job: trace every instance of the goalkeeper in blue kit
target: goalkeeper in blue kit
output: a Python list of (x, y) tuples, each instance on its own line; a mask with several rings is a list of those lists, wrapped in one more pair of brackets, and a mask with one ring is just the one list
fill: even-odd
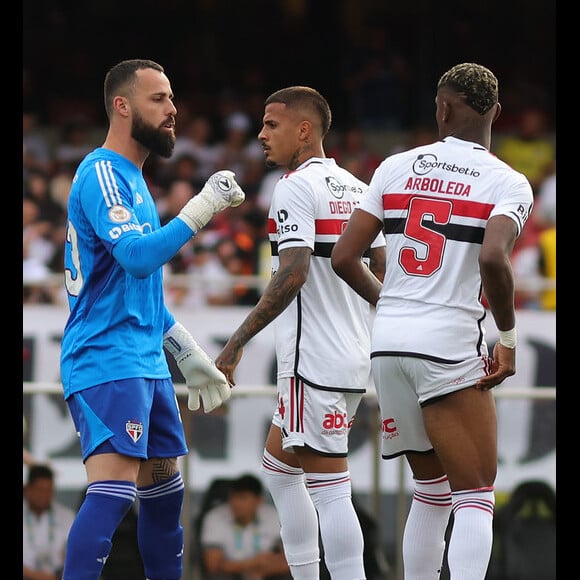
[(157, 209), (141, 170), (150, 152), (169, 159), (175, 144), (175, 108), (170, 82), (162, 67), (154, 61), (135, 59), (121, 62), (109, 70), (104, 81), (104, 96), (109, 125), (104, 144), (85, 156), (74, 176), (68, 203), (68, 222), (65, 249), (65, 281), (70, 311), (62, 339), (61, 374), (65, 398), (79, 436), (88, 485), (86, 495), (69, 533), (63, 580), (98, 580), (111, 549), (113, 534), (138, 496), (139, 500), (138, 540), (147, 580), (180, 580), (183, 568), (183, 528), (179, 525), (185, 488), (176, 459), (188, 453), (182, 421), (163, 347), (173, 356), (189, 387), (188, 409), (209, 412), (230, 398), (231, 390), (226, 378), (164, 304), (162, 268), (192, 236), (223, 209), (240, 205), (246, 197), (229, 170), (215, 173), (172, 221), (161, 228)]

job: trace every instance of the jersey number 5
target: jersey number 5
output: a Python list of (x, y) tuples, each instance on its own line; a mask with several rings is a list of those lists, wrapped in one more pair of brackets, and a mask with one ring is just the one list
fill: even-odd
[(452, 213), (452, 203), (448, 201), (417, 197), (412, 199), (409, 206), (408, 215), (404, 231), (404, 235), (422, 244), (426, 247), (424, 258), (418, 257), (416, 248), (408, 247), (403, 247), (400, 252), (399, 259), (401, 266), (407, 274), (415, 276), (429, 276), (440, 269), (446, 242), (445, 236), (424, 226), (422, 221), (427, 220), (443, 225), (448, 224)]

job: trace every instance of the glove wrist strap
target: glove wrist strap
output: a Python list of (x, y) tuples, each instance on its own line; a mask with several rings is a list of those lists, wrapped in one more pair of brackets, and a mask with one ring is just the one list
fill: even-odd
[(181, 360), (198, 346), (197, 345), (193, 337), (181, 323), (177, 322), (163, 335), (163, 346), (175, 359), (177, 361)]
[(215, 214), (213, 204), (204, 197), (203, 192), (201, 192), (186, 203), (177, 217), (181, 219), (195, 232), (197, 232), (203, 228), (212, 218)]

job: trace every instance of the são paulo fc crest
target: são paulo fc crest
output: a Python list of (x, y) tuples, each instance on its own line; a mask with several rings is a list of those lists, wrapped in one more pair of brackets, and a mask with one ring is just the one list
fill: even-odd
[(108, 216), (111, 221), (115, 223), (123, 223), (129, 221), (131, 217), (131, 212), (126, 208), (120, 205), (115, 205), (110, 208), (108, 212)]
[(140, 422), (130, 420), (126, 422), (126, 431), (133, 441), (135, 443), (140, 439), (143, 433), (143, 424)]

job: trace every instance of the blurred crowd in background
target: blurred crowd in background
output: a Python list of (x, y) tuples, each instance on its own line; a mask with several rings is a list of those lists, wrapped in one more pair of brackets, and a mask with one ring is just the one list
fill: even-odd
[[(256, 138), (260, 121), (243, 102), (232, 100), (222, 104), (222, 114), (217, 125), (208, 116), (189, 111), (186, 103), (178, 103), (178, 135), (173, 156), (168, 160), (152, 157), (146, 162), (145, 173), (163, 223), (173, 218), (190, 198), (199, 192), (208, 176), (219, 169), (232, 169), (247, 195), (245, 204), (220, 213), (177, 254), (166, 267), (168, 302), (173, 305), (253, 305), (260, 296), (261, 284), (270, 274), (270, 257), (266, 226), (270, 195), (282, 171), (266, 167), (261, 146)], [(41, 127), (33, 111), (24, 111), (23, 116), (23, 302), (65, 304), (65, 296), (60, 278), (66, 225), (66, 207), (69, 188), (77, 165), (85, 154), (101, 144), (105, 129), (92, 127), (82, 116), (73, 116), (59, 127)], [(535, 207), (513, 254), (513, 265), (518, 281), (518, 307), (555, 309), (555, 290), (546, 291), (555, 275), (556, 182), (555, 136), (543, 110), (534, 107), (522, 110), (516, 127), (494, 137), (494, 153), (528, 176), (536, 195)], [(437, 139), (435, 129), (425, 125), (408, 132), (393, 132), (384, 140), (356, 125), (332, 131), (327, 140), (327, 154), (367, 183), (374, 170), (387, 154)]]
[[(163, 25), (152, 15), (160, 9), (154, 0), (126, 1), (136, 25), (110, 17), (116, 9), (112, 0), (79, 4), (67, 0), (24, 5), (23, 132), (23, 303), (66, 304), (62, 282), (62, 260), (68, 191), (77, 165), (85, 154), (103, 142), (107, 124), (102, 101), (102, 83), (106, 69), (126, 57), (154, 58), (164, 66), (176, 95), (178, 138), (173, 156), (168, 160), (150, 156), (143, 169), (164, 223), (173, 217), (216, 169), (233, 169), (248, 201), (217, 216), (166, 266), (167, 297), (169, 305), (253, 305), (271, 273), (266, 221), (271, 193), (281, 171), (265, 167), (263, 152), (256, 137), (261, 127), (264, 100), (272, 91), (290, 84), (310, 84), (327, 97), (333, 110), (333, 124), (326, 141), (326, 153), (367, 183), (384, 156), (437, 139), (433, 99), (437, 80), (444, 69), (463, 60), (475, 60), (490, 67), (498, 75), (503, 109), (492, 140), (492, 152), (529, 178), (536, 198), (534, 210), (512, 256), (518, 283), (517, 306), (555, 310), (555, 275), (556, 161), (554, 11), (547, 6), (508, 4), (492, 0), (484, 6), (457, 2), (451, 19), (433, 3), (419, 0), (411, 5), (373, 0), (283, 0), (274, 3), (256, 0), (240, 3), (212, 0), (164, 2)], [(493, 35), (484, 24), (493, 12)], [(103, 28), (115, 43), (102, 43)]]

